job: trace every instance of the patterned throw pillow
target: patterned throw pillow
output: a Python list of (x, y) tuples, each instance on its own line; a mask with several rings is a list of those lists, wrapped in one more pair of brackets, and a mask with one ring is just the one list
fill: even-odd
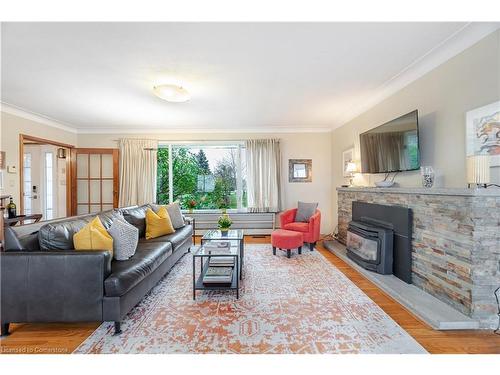
[(114, 258), (117, 260), (126, 260), (135, 254), (138, 242), (139, 234), (139, 229), (128, 223), (125, 219), (121, 217), (116, 217), (108, 231), (108, 232), (113, 238), (113, 246)]

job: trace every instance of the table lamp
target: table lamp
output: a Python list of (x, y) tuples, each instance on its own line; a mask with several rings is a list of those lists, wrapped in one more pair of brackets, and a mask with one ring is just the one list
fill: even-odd
[(469, 189), (471, 186), (482, 187), (486, 188), (490, 181), (490, 155), (475, 155), (467, 157), (467, 181)]
[(353, 185), (353, 181), (354, 175), (357, 171), (356, 163), (352, 162), (347, 162), (346, 165), (345, 171), (348, 175), (349, 173), (349, 186), (352, 187)]

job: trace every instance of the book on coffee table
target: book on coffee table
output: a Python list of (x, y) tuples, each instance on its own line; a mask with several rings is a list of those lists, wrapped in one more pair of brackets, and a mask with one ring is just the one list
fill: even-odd
[(235, 263), (234, 258), (235, 257), (211, 257), (210, 260), (209, 265), (213, 267), (233, 267)]
[(227, 284), (232, 282), (233, 267), (211, 267), (209, 266), (203, 278), (203, 284)]

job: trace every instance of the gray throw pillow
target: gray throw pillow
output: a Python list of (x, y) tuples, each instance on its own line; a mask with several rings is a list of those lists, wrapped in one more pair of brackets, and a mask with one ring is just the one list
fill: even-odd
[[(165, 206), (166, 208), (172, 223), (172, 225), (176, 230), (185, 226), (185, 224), (181, 210), (179, 204), (174, 202)], [(156, 213), (160, 209), (161, 205), (154, 205), (154, 210)]]
[(295, 222), (308, 222), (311, 216), (313, 216), (315, 213), (318, 203), (307, 203), (299, 201), (298, 204), (298, 208), (295, 219)]
[(180, 206), (178, 203), (172, 203), (168, 205), (167, 206), (167, 211), (171, 219), (172, 224), (174, 228), (176, 230), (185, 226), (184, 218), (183, 217)]
[(135, 254), (139, 237), (139, 229), (130, 224), (123, 217), (116, 217), (108, 230), (108, 232), (113, 239), (113, 255), (116, 260), (126, 260)]

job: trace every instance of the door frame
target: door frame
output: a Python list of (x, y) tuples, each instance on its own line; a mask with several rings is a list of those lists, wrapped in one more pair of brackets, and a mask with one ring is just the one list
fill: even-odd
[(19, 134), (19, 178), (20, 188), (19, 186), (20, 194), (19, 204), (20, 210), (20, 215), (24, 214), (24, 142), (27, 141), (35, 142), (41, 144), (47, 144), (60, 147), (67, 148), (69, 155), (66, 155), (66, 216), (72, 216), (71, 198), (72, 190), (71, 162), (73, 150), (76, 146), (56, 141), (41, 138), (24, 134)]
[[(83, 154), (111, 154), (113, 158), (113, 204), (114, 208), (118, 208), (119, 196), (119, 149), (115, 148), (81, 148), (77, 147), (79, 148), (74, 148), (71, 157), (71, 170), (72, 186), (76, 187), (71, 192), (71, 199), (70, 203), (72, 215), (77, 215), (77, 167), (77, 156), (80, 151)], [(101, 197), (102, 200), (102, 194)]]

